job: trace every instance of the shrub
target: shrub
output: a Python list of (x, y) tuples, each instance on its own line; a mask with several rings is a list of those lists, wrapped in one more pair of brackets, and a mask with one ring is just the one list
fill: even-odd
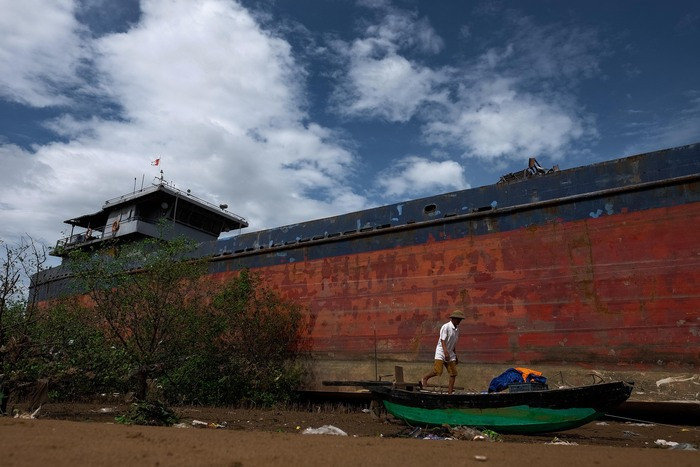
[(304, 376), (302, 363), (305, 352), (305, 336), (307, 331), (304, 317), (298, 305), (281, 299), (277, 293), (267, 288), (257, 276), (244, 269), (239, 276), (225, 284), (221, 290), (214, 296), (207, 320), (208, 324), (200, 342), (199, 351), (175, 372), (171, 372), (165, 384), (182, 401), (209, 404), (226, 404), (246, 402), (267, 406), (292, 400)]
[(128, 425), (133, 424), (137, 425), (158, 426), (171, 426), (179, 422), (179, 418), (170, 408), (166, 407), (163, 403), (155, 401), (140, 401), (132, 404), (130, 410), (123, 415), (115, 417), (115, 421), (119, 423)]

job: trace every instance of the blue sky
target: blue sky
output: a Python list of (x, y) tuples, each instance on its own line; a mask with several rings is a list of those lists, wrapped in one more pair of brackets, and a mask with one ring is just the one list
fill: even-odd
[[(540, 1), (152, 0), (0, 0), (0, 239), (11, 243), (24, 233), (51, 246), (61, 235), (65, 219), (97, 211), (105, 200), (152, 181), (162, 167), (166, 178), (249, 219), (251, 231), (444, 192), (494, 183), (503, 174), (524, 168), (534, 155), (543, 166), (570, 167), (700, 141), (700, 1)], [(150, 165), (158, 157), (161, 167)]]

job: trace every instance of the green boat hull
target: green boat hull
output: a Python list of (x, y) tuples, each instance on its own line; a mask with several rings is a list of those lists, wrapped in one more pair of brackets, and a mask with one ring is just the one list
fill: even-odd
[(435, 425), (468, 426), (491, 430), (502, 433), (514, 433), (529, 434), (567, 430), (581, 426), (604, 415), (591, 408), (575, 408), (559, 409), (535, 408), (523, 405), (510, 407), (479, 409), (452, 408), (438, 409), (428, 409), (405, 406), (387, 401), (383, 401), (386, 409), (392, 415), (413, 425)]
[(378, 400), (382, 401), (387, 411), (395, 417), (403, 420), (412, 425), (424, 426), (433, 425), (468, 426), (506, 433), (524, 433), (529, 434), (561, 431), (578, 427), (603, 416), (607, 412), (628, 399), (633, 387), (633, 383), (619, 381), (578, 387), (497, 393), (473, 393), (448, 395), (418, 390), (412, 384), (410, 390), (377, 385), (366, 386)]

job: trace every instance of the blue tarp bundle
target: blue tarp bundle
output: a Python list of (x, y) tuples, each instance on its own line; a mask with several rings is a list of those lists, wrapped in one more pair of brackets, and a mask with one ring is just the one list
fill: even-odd
[(510, 368), (500, 375), (492, 379), (488, 389), (488, 393), (495, 392), (499, 392), (507, 388), (511, 384), (521, 384), (531, 382), (546, 384), (547, 378), (541, 375), (541, 373), (531, 370), (526, 369), (526, 372), (520, 371), (524, 369)]

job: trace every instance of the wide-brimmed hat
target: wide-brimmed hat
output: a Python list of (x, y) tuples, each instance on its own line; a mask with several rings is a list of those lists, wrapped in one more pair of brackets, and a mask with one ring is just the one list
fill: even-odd
[(465, 317), (464, 313), (460, 310), (454, 310), (449, 317), (452, 318), (465, 319)]

